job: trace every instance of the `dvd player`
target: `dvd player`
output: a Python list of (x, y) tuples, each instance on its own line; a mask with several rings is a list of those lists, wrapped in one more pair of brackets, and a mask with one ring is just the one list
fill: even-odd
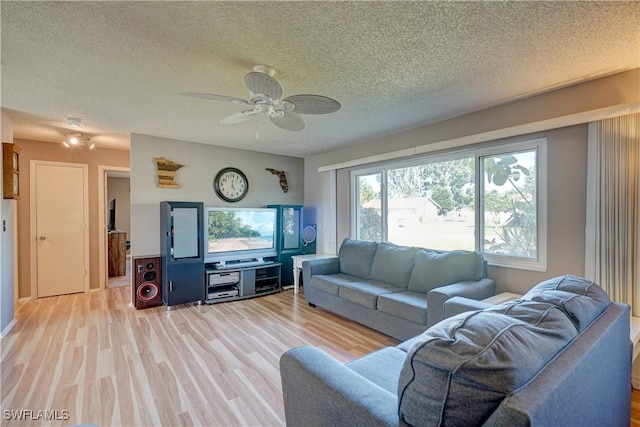
[(216, 299), (239, 296), (238, 295), (239, 293), (237, 288), (233, 288), (235, 289), (227, 289), (208, 293), (208, 298), (209, 300)]

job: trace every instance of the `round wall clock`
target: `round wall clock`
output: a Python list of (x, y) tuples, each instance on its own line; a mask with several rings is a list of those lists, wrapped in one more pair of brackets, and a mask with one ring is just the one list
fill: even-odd
[(214, 188), (217, 195), (222, 199), (228, 202), (237, 202), (243, 199), (248, 194), (249, 184), (246, 175), (237, 168), (228, 167), (219, 171), (214, 180)]

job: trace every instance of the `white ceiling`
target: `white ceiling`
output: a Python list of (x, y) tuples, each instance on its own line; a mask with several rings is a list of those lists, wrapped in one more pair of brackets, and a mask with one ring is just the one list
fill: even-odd
[[(100, 2), (56, 2), (1, 1), (1, 106), (13, 120), (14, 137), (59, 142), (70, 129), (66, 117), (79, 117), (83, 121), (79, 129), (99, 146), (126, 149), (133, 133), (290, 155), (303, 156), (434, 122), (548, 90), (634, 68), (640, 67), (640, 2)], [(285, 96), (301, 93), (323, 94), (341, 102), (342, 110), (328, 115), (303, 116), (308, 124), (302, 132), (289, 132), (276, 127), (263, 117), (228, 127), (219, 123), (221, 119), (247, 107), (180, 96), (180, 92), (208, 92), (248, 99), (249, 94), (243, 77), (258, 63), (276, 68), (275, 78), (283, 85)]]

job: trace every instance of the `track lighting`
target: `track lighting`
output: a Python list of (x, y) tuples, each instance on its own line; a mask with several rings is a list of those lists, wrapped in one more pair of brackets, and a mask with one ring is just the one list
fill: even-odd
[(95, 148), (95, 144), (91, 143), (89, 138), (83, 136), (81, 132), (71, 133), (65, 134), (65, 139), (62, 144), (67, 148), (71, 148), (74, 146), (83, 145), (91, 150)]

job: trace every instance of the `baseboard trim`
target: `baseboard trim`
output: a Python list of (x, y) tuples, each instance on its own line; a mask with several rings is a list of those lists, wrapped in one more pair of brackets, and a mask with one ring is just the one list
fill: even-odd
[(12, 328), (17, 322), (15, 318), (14, 318), (0, 334), (0, 339), (4, 338), (10, 331)]
[(640, 376), (632, 375), (631, 379), (632, 387), (637, 390), (640, 390)]

